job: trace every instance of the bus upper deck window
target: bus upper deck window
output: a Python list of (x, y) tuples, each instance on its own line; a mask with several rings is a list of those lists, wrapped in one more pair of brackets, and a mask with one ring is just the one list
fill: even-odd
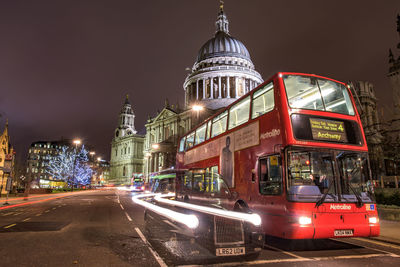
[(206, 130), (206, 124), (203, 124), (203, 125), (199, 127), (196, 131), (195, 145), (199, 144), (203, 142), (204, 142), (205, 138)]
[(342, 84), (330, 80), (318, 78), (310, 76), (289, 75), (285, 75), (283, 79), (284, 81), (287, 96), (290, 108), (297, 108), (332, 112), (350, 115), (354, 115), (355, 113), (347, 88)]
[(212, 133), (211, 131), (212, 137), (216, 136), (226, 131), (227, 121), (227, 110), (216, 117), (212, 120)]
[(194, 135), (195, 133), (193, 132), (186, 137), (186, 141), (185, 150), (190, 149), (192, 146), (193, 148), (194, 142)]
[(183, 137), (180, 142), (179, 151), (182, 152), (184, 151), (185, 139), (185, 137)]
[(210, 121), (212, 120), (208, 121), (207, 126), (206, 141), (207, 140), (210, 138), (211, 130), (212, 121)]
[(252, 119), (253, 119), (272, 110), (274, 107), (274, 96), (273, 83), (271, 82), (258, 90), (253, 94), (252, 111)]
[(250, 104), (250, 97), (246, 97), (246, 98), (242, 100), (234, 105), (229, 109), (229, 125), (228, 129), (231, 129), (248, 121), (249, 120)]

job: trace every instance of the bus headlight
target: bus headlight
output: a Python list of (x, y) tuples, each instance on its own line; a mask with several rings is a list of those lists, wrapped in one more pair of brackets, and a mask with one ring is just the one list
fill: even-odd
[(301, 216), (303, 217), (299, 217), (299, 224), (303, 225), (307, 225), (312, 223), (311, 217)]
[(377, 221), (379, 221), (377, 217), (369, 217), (369, 223), (371, 224), (375, 224), (379, 222)]

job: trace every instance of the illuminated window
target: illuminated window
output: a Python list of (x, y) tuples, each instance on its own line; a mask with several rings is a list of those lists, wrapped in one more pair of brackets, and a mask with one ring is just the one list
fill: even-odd
[(193, 148), (194, 142), (194, 138), (195, 132), (192, 132), (192, 133), (188, 135), (186, 139), (186, 143), (185, 148), (186, 150), (191, 148), (192, 146)]
[(210, 137), (214, 137), (226, 131), (227, 121), (227, 116), (228, 112), (226, 111), (215, 117), (212, 121), (212, 133), (211, 131), (212, 136)]
[(273, 84), (272, 82), (257, 90), (253, 95), (252, 112), (252, 119), (253, 119), (272, 110), (274, 107), (274, 95)]
[(206, 139), (207, 141), (210, 137), (211, 131), (211, 127), (212, 121), (210, 121), (212, 120), (208, 121), (207, 126), (207, 130)]
[(205, 138), (206, 130), (206, 124), (205, 124), (201, 126), (196, 130), (196, 136), (195, 145), (199, 144), (203, 142), (204, 142)]
[(185, 142), (185, 138), (186, 137), (182, 138), (180, 142), (179, 151), (182, 152), (184, 151)]
[(233, 106), (229, 109), (229, 128), (227, 129), (231, 129), (248, 121), (249, 120), (250, 104), (250, 96), (244, 99)]
[(260, 193), (266, 195), (277, 195), (281, 194), (282, 188), (281, 167), (280, 158), (277, 154), (263, 159), (260, 159), (259, 164), (259, 185)]

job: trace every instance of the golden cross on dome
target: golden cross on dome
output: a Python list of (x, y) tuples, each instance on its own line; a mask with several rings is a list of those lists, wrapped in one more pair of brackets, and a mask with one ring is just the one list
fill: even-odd
[(220, 0), (220, 10), (223, 11), (224, 3), (224, 1)]

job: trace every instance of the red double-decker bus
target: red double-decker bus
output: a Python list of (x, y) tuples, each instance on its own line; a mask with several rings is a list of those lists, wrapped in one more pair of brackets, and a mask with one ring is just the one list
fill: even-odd
[(219, 187), (218, 182), (200, 175), (185, 176), (184, 180), (177, 183), (176, 198), (191, 202), (201, 202), (231, 210), (247, 211), (256, 211), (262, 218), (262, 226), (265, 234), (288, 239), (311, 239), (341, 237), (378, 236), (380, 231), (379, 220), (374, 199), (369, 166), (368, 150), (361, 122), (355, 106), (353, 98), (346, 84), (332, 79), (311, 74), (281, 72), (276, 74), (262, 84), (195, 128), (180, 140), (177, 157), (177, 168), (199, 170), (221, 174), (232, 193), (225, 195), (216, 191)]

